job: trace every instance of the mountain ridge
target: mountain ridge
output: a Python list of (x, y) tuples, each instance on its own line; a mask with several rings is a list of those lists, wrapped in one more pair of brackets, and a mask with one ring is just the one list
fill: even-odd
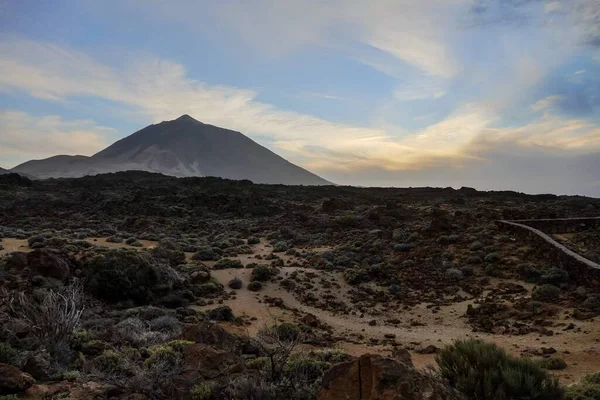
[(265, 183), (299, 185), (328, 185), (332, 183), (288, 161), (239, 132), (200, 122), (185, 113), (177, 119), (147, 126), (128, 136), (121, 139), (90, 157), (59, 155), (40, 160), (30, 160), (15, 167), (10, 171), (26, 173), (42, 178), (76, 177), (129, 170), (138, 170), (161, 173), (177, 177), (200, 176), (213, 176), (231, 179), (247, 179), (257, 183)]

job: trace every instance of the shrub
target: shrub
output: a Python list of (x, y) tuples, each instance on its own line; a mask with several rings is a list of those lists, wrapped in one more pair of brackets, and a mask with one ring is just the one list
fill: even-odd
[(191, 400), (210, 400), (214, 398), (214, 392), (213, 385), (207, 382), (203, 382), (196, 385), (191, 389), (190, 394)]
[(280, 340), (293, 341), (298, 339), (300, 335), (301, 331), (298, 325), (291, 323), (284, 322), (280, 324), (275, 327), (275, 332), (277, 336)]
[(523, 278), (525, 282), (530, 283), (538, 283), (540, 280), (542, 273), (541, 271), (531, 266), (526, 266), (523, 272), (524, 278)]
[(346, 353), (342, 350), (334, 348), (327, 348), (321, 350), (311, 351), (309, 354), (310, 357), (317, 359), (324, 362), (333, 363), (338, 363), (350, 360), (352, 357)]
[(560, 293), (560, 289), (557, 287), (549, 284), (545, 284), (535, 288), (532, 293), (532, 299), (535, 300), (545, 302), (550, 302), (550, 303), (558, 301)]
[(273, 247), (273, 252), (277, 252), (275, 253), (281, 252), (285, 252), (288, 248), (287, 244), (284, 242), (277, 242)]
[(500, 260), (500, 256), (497, 253), (493, 252), (488, 254), (484, 257), (484, 261), (487, 263), (492, 263), (497, 262)]
[(248, 245), (252, 245), (260, 243), (260, 239), (254, 236), (252, 236), (247, 239), (247, 243)]
[(29, 248), (33, 248), (35, 244), (43, 244), (45, 240), (45, 235), (41, 234), (37, 235), (35, 235), (27, 239)]
[(367, 272), (363, 269), (359, 268), (351, 268), (344, 270), (343, 275), (344, 279), (350, 284), (357, 284), (362, 282), (368, 280), (368, 276)]
[(192, 256), (192, 259), (198, 261), (207, 261), (214, 260), (217, 256), (217, 255), (213, 249), (209, 246), (205, 246), (198, 248), (197, 252)]
[(501, 272), (500, 268), (496, 265), (492, 264), (490, 264), (485, 267), (484, 271), (487, 276), (495, 277), (499, 277), (502, 275)]
[(23, 328), (34, 338), (35, 344), (47, 350), (57, 364), (69, 362), (71, 354), (69, 344), (73, 333), (79, 326), (84, 307), (83, 288), (77, 280), (69, 285), (56, 290), (41, 292), (41, 298), (38, 302), (32, 297), (19, 293), (11, 302), (11, 310), (17, 317), (12, 321), (15, 325)]
[(83, 267), (87, 274), (87, 286), (91, 293), (101, 299), (112, 302), (131, 300), (138, 304), (148, 304), (155, 296), (155, 292), (169, 290), (182, 281), (178, 273), (168, 266), (156, 262), (145, 254), (125, 249), (114, 249), (84, 261)]
[(543, 368), (549, 370), (562, 370), (568, 367), (564, 359), (560, 358), (556, 358), (552, 357), (554, 358), (546, 358), (541, 360), (540, 365)]
[(225, 258), (220, 260), (214, 265), (215, 270), (216, 269), (230, 269), (234, 268), (238, 269), (240, 268), (244, 268), (244, 267), (240, 260), (235, 259), (231, 259)]
[(174, 243), (166, 241), (159, 244), (159, 245), (151, 249), (151, 253), (156, 259), (164, 261), (172, 267), (177, 267), (177, 266), (185, 263), (185, 253), (177, 248)]
[(253, 370), (261, 370), (270, 368), (270, 363), (271, 365), (270, 359), (267, 357), (259, 357), (248, 360), (245, 364), (246, 368)]
[(19, 367), (20, 355), (19, 351), (15, 349), (7, 343), (0, 343), (0, 363), (8, 364)]
[(126, 363), (124, 358), (121, 354), (116, 351), (112, 350), (105, 350), (102, 354), (97, 357), (93, 360), (93, 367), (101, 373), (110, 374), (126, 375), (128, 371), (127, 370)]
[(235, 317), (230, 307), (226, 306), (222, 306), (211, 310), (207, 311), (207, 317), (209, 320), (222, 321), (234, 321)]
[(470, 398), (483, 400), (512, 399), (533, 399), (546, 400), (559, 399), (563, 398), (563, 392), (557, 380), (552, 377), (534, 361), (522, 358), (516, 358), (509, 355), (495, 345), (475, 340), (468, 340), (464, 341), (458, 341), (442, 350), (436, 358), (441, 376), (451, 386)]
[(241, 279), (237, 277), (235, 277), (229, 281), (228, 286), (228, 287), (232, 289), (237, 290), (241, 289), (243, 287), (243, 283)]
[(554, 267), (542, 273), (538, 282), (547, 284), (558, 285), (562, 283), (567, 282), (569, 278), (568, 272), (560, 268)]
[(323, 377), (324, 371), (331, 367), (331, 364), (310, 358), (301, 357), (299, 358), (293, 358), (287, 361), (284, 366), (284, 372), (287, 379), (293, 382), (306, 382), (315, 381)]
[(157, 332), (165, 333), (172, 337), (180, 335), (182, 329), (181, 324), (178, 319), (173, 316), (169, 315), (165, 315), (154, 319), (148, 322), (150, 330)]
[(579, 383), (567, 387), (565, 393), (565, 400), (600, 400), (600, 373), (596, 372), (597, 373), (593, 373), (585, 375), (581, 378)]
[(449, 268), (445, 273), (446, 278), (451, 282), (456, 282), (462, 280), (464, 276), (463, 277), (463, 273), (460, 269), (454, 268)]
[(182, 355), (180, 351), (171, 346), (166, 345), (162, 345), (157, 347), (153, 349), (150, 356), (144, 362), (144, 367), (151, 368), (160, 364), (174, 367), (181, 362)]
[(115, 235), (108, 237), (106, 240), (106, 242), (113, 243), (122, 243), (124, 239), (118, 236), (113, 236)]
[(254, 282), (250, 282), (247, 286), (247, 289), (251, 291), (259, 291), (262, 289), (262, 285), (261, 282), (256, 281), (252, 281)]
[(265, 265), (257, 265), (252, 269), (251, 276), (251, 280), (254, 281), (268, 281), (271, 277), (273, 275), (273, 271), (269, 266)]

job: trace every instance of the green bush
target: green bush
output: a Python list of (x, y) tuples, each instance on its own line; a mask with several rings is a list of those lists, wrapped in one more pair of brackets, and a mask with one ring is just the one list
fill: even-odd
[(93, 360), (93, 364), (94, 368), (103, 373), (108, 374), (124, 374), (128, 373), (126, 366), (126, 361), (124, 357), (119, 353), (113, 350), (105, 350), (104, 352)]
[(560, 294), (560, 289), (557, 287), (549, 284), (545, 284), (535, 288), (532, 293), (532, 299), (537, 301), (548, 302), (552, 303), (558, 301)]
[(191, 389), (190, 394), (191, 400), (211, 400), (215, 398), (214, 390), (212, 384), (207, 382), (203, 382), (196, 385)]
[(293, 382), (295, 381), (306, 382), (314, 381), (322, 377), (324, 373), (324, 371), (331, 367), (331, 363), (324, 362), (309, 358), (295, 358), (288, 360), (284, 366), (284, 372), (288, 379)]
[(350, 284), (357, 284), (365, 281), (368, 280), (368, 276), (367, 272), (363, 269), (359, 268), (351, 268), (344, 270), (343, 275), (344, 279)]
[(114, 249), (84, 261), (83, 267), (87, 274), (87, 289), (98, 298), (111, 302), (131, 300), (138, 304), (148, 304), (154, 297), (154, 292), (160, 289), (168, 289), (175, 279), (165, 267), (152, 261), (147, 255), (124, 249)]
[(248, 245), (252, 245), (260, 243), (260, 239), (254, 236), (252, 236), (247, 239), (247, 243)]
[(567, 282), (569, 280), (569, 276), (568, 272), (560, 268), (554, 267), (542, 272), (539, 281), (540, 283), (556, 285)]
[(588, 374), (581, 378), (580, 382), (574, 385), (568, 386), (565, 391), (565, 400), (600, 400), (600, 372)]
[(244, 268), (243, 264), (239, 260), (235, 259), (231, 259), (225, 258), (220, 260), (214, 265), (215, 270), (216, 269), (229, 269), (234, 268), (238, 269), (240, 268)]
[(540, 365), (543, 368), (549, 370), (562, 370), (568, 367), (564, 359), (560, 358), (547, 358), (541, 360)]
[(241, 289), (243, 287), (243, 283), (241, 279), (237, 277), (235, 277), (229, 281), (228, 286), (228, 287), (232, 289), (237, 290)]
[(280, 324), (275, 327), (275, 332), (277, 336), (280, 340), (289, 341), (293, 341), (298, 339), (301, 333), (299, 326), (293, 323), (284, 322)]
[(152, 350), (151, 355), (144, 362), (144, 367), (149, 368), (159, 365), (163, 366), (164, 365), (170, 366), (174, 368), (176, 366), (181, 362), (182, 357), (181, 352), (172, 346), (166, 345), (161, 345), (163, 346), (158, 346)]
[(177, 248), (174, 243), (166, 241), (159, 244), (159, 245), (151, 249), (151, 253), (153, 257), (159, 260), (163, 261), (167, 263), (172, 267), (176, 267), (180, 265), (185, 263), (185, 253)]
[(17, 367), (20, 359), (20, 354), (18, 350), (14, 349), (10, 344), (6, 343), (0, 343), (0, 363), (9, 364)]
[(256, 281), (252, 281), (254, 282), (250, 282), (247, 286), (247, 289), (251, 291), (259, 291), (262, 289), (262, 285), (261, 282)]
[(264, 282), (269, 280), (273, 274), (273, 272), (272, 268), (266, 265), (257, 265), (252, 269), (251, 276), (251, 280), (254, 281), (260, 281)]
[(273, 252), (285, 252), (288, 248), (287, 244), (284, 242), (277, 242), (273, 247)]
[(524, 399), (553, 400), (563, 398), (563, 391), (556, 379), (552, 377), (534, 361), (523, 358), (512, 357), (494, 344), (473, 340), (465, 341), (458, 341), (442, 350), (436, 358), (441, 376), (449, 385), (464, 394), (468, 398), (482, 400)]
[(192, 257), (193, 260), (200, 261), (207, 261), (214, 260), (217, 256), (217, 255), (213, 249), (209, 246), (205, 246), (198, 248), (198, 250)]
[(227, 306), (222, 306), (208, 311), (206, 315), (209, 320), (220, 321), (234, 321), (235, 317), (233, 313), (231, 308)]

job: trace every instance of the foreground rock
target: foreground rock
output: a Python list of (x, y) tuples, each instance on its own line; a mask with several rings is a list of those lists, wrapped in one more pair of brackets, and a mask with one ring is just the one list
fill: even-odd
[(0, 395), (12, 394), (24, 391), (30, 387), (35, 383), (35, 379), (31, 375), (22, 372), (16, 367), (9, 365), (0, 363)]
[(319, 400), (419, 400), (423, 399), (436, 400), (449, 399), (453, 398), (448, 390), (443, 385), (416, 371), (412, 364), (381, 356), (368, 354), (353, 360), (333, 366), (324, 376), (322, 386), (317, 398)]

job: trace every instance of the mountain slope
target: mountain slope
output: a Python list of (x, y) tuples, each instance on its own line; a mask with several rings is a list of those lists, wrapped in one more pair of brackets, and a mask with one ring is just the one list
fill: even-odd
[(248, 179), (257, 183), (270, 183), (316, 185), (326, 185), (330, 183), (314, 174), (291, 163), (240, 133), (199, 122), (189, 116), (185, 115), (177, 119), (149, 126), (115, 143), (91, 157), (79, 156), (55, 156), (47, 159), (30, 161), (13, 168), (12, 171), (31, 174), (41, 178), (58, 177), (76, 177), (101, 173), (129, 170), (142, 170), (180, 177), (195, 176), (214, 176), (232, 179)]

